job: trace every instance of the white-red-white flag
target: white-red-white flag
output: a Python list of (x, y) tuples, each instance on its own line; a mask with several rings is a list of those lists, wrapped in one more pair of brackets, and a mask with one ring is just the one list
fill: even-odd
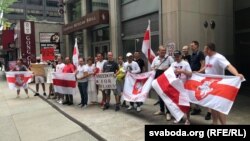
[(56, 73), (52, 73), (52, 76), (54, 88), (55, 92), (57, 92), (61, 94), (75, 94), (76, 92), (76, 81), (75, 74), (73, 73), (60, 73), (54, 72)]
[(188, 112), (189, 110), (190, 105), (187, 92), (186, 91), (183, 83), (180, 79), (176, 78), (176, 76), (173, 69), (171, 68), (168, 69), (168, 70), (164, 72), (164, 74), (160, 76), (155, 80), (153, 81), (152, 85), (155, 90), (157, 93), (162, 99), (172, 115), (177, 121), (180, 121), (184, 114)]
[(211, 75), (194, 73), (191, 78), (185, 84), (185, 88), (187, 89), (190, 101), (190, 102), (206, 107), (213, 109), (225, 114), (229, 114), (231, 108), (237, 95), (239, 89), (241, 85), (241, 82), (240, 77), (232, 76)]
[(6, 76), (9, 88), (11, 89), (22, 88), (28, 88), (28, 83), (32, 82), (31, 81), (32, 76), (32, 72), (28, 72), (24, 71), (26, 72), (16, 71), (12, 71), (14, 72), (6, 72)]
[(75, 43), (73, 53), (72, 60), (75, 67), (79, 66), (78, 65), (78, 64), (79, 60), (78, 62), (79, 56), (79, 52), (77, 42), (77, 38), (75, 38)]
[(155, 58), (155, 55), (151, 48), (151, 35), (150, 24), (150, 20), (149, 20), (147, 29), (144, 35), (144, 38), (142, 46), (142, 51), (145, 55), (148, 60), (148, 71), (150, 70), (151, 64), (152, 63), (154, 58)]
[(151, 84), (154, 79), (155, 75), (155, 71), (150, 71), (152, 72), (148, 72), (140, 74), (133, 74), (128, 72), (125, 78), (125, 82), (123, 92), (123, 96), (122, 96), (124, 100), (132, 102), (145, 102), (145, 101), (148, 96), (148, 94), (151, 88)]

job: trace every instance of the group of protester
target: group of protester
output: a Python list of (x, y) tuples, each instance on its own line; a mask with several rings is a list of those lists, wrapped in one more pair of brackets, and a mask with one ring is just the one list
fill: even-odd
[[(63, 94), (53, 92), (52, 79), (51, 72), (74, 73), (78, 82), (78, 86), (81, 97), (80, 107), (86, 108), (88, 104), (98, 104), (98, 100), (97, 95), (99, 90), (102, 95), (100, 105), (103, 110), (109, 109), (110, 105), (110, 96), (111, 90), (105, 90), (99, 89), (95, 82), (95, 74), (100, 73), (113, 72), (116, 78), (117, 89), (112, 90), (115, 97), (116, 104), (115, 105), (115, 111), (119, 111), (121, 106), (127, 107), (128, 110), (134, 109), (139, 113), (141, 110), (142, 102), (130, 102), (128, 107), (126, 102), (121, 99), (124, 83), (124, 79), (127, 72), (138, 74), (146, 71), (144, 61), (141, 57), (141, 53), (137, 51), (133, 54), (129, 52), (126, 55), (126, 63), (121, 55), (116, 62), (111, 51), (107, 53), (108, 58), (104, 61), (102, 53), (98, 53), (95, 60), (91, 57), (86, 60), (83, 58), (79, 58), (79, 65), (76, 67), (71, 63), (69, 57), (66, 57), (64, 63), (61, 56), (57, 57), (56, 61), (48, 64), (52, 69), (48, 69), (47, 78), (47, 82), (50, 83), (50, 89), (48, 98), (56, 99), (57, 102), (61, 104), (73, 105), (73, 95)], [(168, 55), (165, 47), (161, 45), (159, 47), (158, 56), (155, 57), (151, 65), (151, 70), (156, 71), (155, 80), (169, 68), (174, 69), (177, 78), (185, 82), (191, 77), (193, 72), (205, 73), (207, 74), (224, 75), (225, 68), (234, 75), (243, 78), (245, 77), (235, 69), (224, 56), (216, 52), (216, 48), (214, 43), (210, 43), (206, 44), (203, 52), (199, 50), (199, 43), (193, 40), (191, 44), (183, 47), (182, 51), (178, 50), (174, 51), (174, 57)], [(221, 124), (226, 124), (226, 115), (212, 109), (207, 109), (208, 111), (204, 119), (208, 120), (213, 119), (213, 124), (218, 124), (218, 119)], [(154, 115), (165, 115), (167, 120), (171, 120), (171, 114), (165, 105), (163, 100), (159, 97), (159, 111), (155, 112)], [(45, 77), (41, 76), (35, 75), (36, 88), (36, 92), (35, 96), (39, 94), (39, 89), (38, 84), (42, 83), (44, 94), (46, 96), (44, 83)], [(23, 65), (21, 59), (19, 59), (15, 68), (14, 71), (26, 71), (29, 69)], [(198, 105), (194, 105), (192, 109), (191, 115), (196, 115), (201, 113), (201, 109)], [(190, 124), (190, 112), (187, 112), (185, 124)], [(18, 97), (20, 92), (20, 88), (17, 91)], [(189, 52), (190, 47), (192, 51), (191, 56)], [(28, 91), (26, 87), (25, 91), (28, 96)], [(38, 58), (36, 63), (40, 63)]]

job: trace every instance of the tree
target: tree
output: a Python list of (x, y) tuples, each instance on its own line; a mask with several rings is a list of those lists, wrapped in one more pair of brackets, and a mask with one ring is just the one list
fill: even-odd
[(17, 1), (18, 0), (0, 0), (0, 30), (2, 30), (3, 25), (6, 23), (8, 23), (6, 19), (4, 17), (3, 19), (3, 14), (6, 13), (8, 13), (12, 11), (12, 9), (10, 7), (13, 3)]

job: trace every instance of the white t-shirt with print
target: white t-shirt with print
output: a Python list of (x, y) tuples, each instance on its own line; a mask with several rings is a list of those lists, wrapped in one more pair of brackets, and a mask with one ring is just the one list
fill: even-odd
[(65, 66), (65, 64), (63, 63), (59, 63), (61, 64), (57, 64), (56, 67), (56, 72), (58, 72), (62, 73), (63, 69)]
[[(174, 59), (170, 56), (167, 55), (163, 58), (158, 57), (160, 56), (155, 57), (151, 65), (151, 68), (154, 69), (164, 70), (170, 67), (170, 66), (174, 61)], [(165, 59), (166, 58), (168, 59)]]
[[(94, 74), (95, 70), (95, 64), (92, 64), (90, 67), (87, 63), (86, 66), (86, 67), (88, 74)], [(95, 79), (94, 75), (90, 75), (88, 78), (88, 80), (95, 80)]]
[(206, 56), (205, 61), (205, 73), (208, 74), (223, 75), (225, 74), (225, 70), (226, 68), (230, 63), (224, 56), (218, 53), (217, 53), (212, 56)]
[(102, 62), (98, 61), (97, 63), (96, 61), (96, 69), (97, 67), (100, 71), (99, 70), (100, 73), (103, 72), (103, 67), (105, 62), (107, 62), (107, 60), (102, 60)]
[(141, 71), (141, 70), (137, 62), (133, 61), (131, 63), (127, 62), (124, 63), (124, 69), (127, 73), (128, 71), (134, 74), (142, 72)]
[[(173, 70), (180, 69), (186, 71), (192, 72), (191, 68), (188, 62), (187, 62), (183, 60), (182, 61), (178, 63), (179, 62), (174, 62), (171, 64), (171, 68), (173, 68)], [(176, 76), (176, 77), (180, 79), (184, 84), (186, 82), (188, 78), (185, 74), (182, 73)]]
[[(84, 72), (88, 72), (88, 71), (85, 65), (80, 66), (80, 64), (77, 68), (78, 73), (77, 73), (76, 77), (79, 78), (83, 77), (84, 76)], [(87, 82), (88, 80), (88, 78), (83, 78), (85, 79), (77, 80), (79, 82)]]

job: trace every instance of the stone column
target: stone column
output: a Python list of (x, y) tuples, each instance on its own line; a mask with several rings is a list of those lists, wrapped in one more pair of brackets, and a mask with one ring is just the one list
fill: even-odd
[(162, 13), (161, 11), (162, 15), (162, 39), (163, 45), (165, 45), (170, 42), (175, 42), (177, 47), (179, 44), (179, 0), (162, 0)]
[(114, 58), (116, 58), (120, 55), (117, 53), (121, 53), (122, 48), (121, 43), (121, 29), (120, 12), (120, 1), (118, 0), (109, 0), (109, 13), (110, 35), (110, 49), (113, 53), (114, 54)]
[[(69, 39), (69, 35), (65, 35), (64, 49), (61, 45), (61, 51), (63, 48), (64, 52), (63, 56), (64, 55), (63, 57), (71, 55), (69, 53), (69, 48), (70, 44)], [(68, 24), (68, 13), (64, 12), (64, 23), (65, 25)], [(67, 6), (64, 6), (64, 11), (67, 11)]]
[[(88, 49), (91, 47), (90, 40), (90, 38), (88, 34), (88, 30), (86, 29), (84, 29), (82, 30), (83, 34), (83, 54), (84, 56), (82, 57), (86, 58), (88, 57), (90, 53)], [(85, 16), (86, 15), (88, 10), (87, 9), (88, 7), (87, 6), (88, 2), (91, 2), (86, 0), (85, 1), (81, 1), (81, 10), (82, 16)]]

